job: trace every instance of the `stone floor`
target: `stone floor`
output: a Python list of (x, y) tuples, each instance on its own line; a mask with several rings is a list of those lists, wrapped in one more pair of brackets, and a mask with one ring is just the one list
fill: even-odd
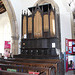
[(66, 75), (75, 75), (75, 71), (69, 71), (64, 74)]

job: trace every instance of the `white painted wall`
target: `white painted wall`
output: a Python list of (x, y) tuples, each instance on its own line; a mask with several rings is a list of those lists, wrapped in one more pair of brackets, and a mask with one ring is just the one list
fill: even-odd
[(9, 18), (7, 12), (6, 12), (2, 14), (0, 14), (0, 53), (2, 53), (3, 55), (4, 51), (4, 41), (11, 41), (11, 30)]
[[(61, 44), (62, 52), (66, 51), (65, 50), (65, 38), (69, 38), (68, 39), (72, 38), (71, 31), (71, 22), (70, 11), (66, 11), (70, 9), (68, 8), (68, 9), (64, 7), (68, 7), (66, 6), (63, 5), (67, 5), (62, 1), (64, 0), (54, 0), (57, 4), (59, 7), (60, 14), (60, 18), (61, 32)], [(21, 33), (21, 16), (22, 10), (25, 10), (29, 7), (33, 6), (36, 1), (39, 1), (37, 0), (17, 0), (19, 1), (15, 0), (10, 0), (14, 9), (17, 19), (19, 28), (19, 36)], [(62, 5), (62, 3), (63, 3), (63, 4)]]
[(65, 50), (65, 38), (72, 39), (72, 34), (71, 30), (72, 32), (71, 27), (71, 12), (69, 7), (66, 1), (65, 3), (64, 0), (56, 0), (54, 1), (58, 4), (60, 13), (60, 25), (61, 29), (60, 27), (61, 31), (61, 49), (64, 54)]
[(71, 24), (70, 20), (71, 22), (70, 18), (70, 14), (66, 12), (66, 14), (61, 14), (60, 18), (61, 26), (61, 49), (63, 53), (65, 50), (65, 38), (71, 39), (72, 38), (71, 29)]

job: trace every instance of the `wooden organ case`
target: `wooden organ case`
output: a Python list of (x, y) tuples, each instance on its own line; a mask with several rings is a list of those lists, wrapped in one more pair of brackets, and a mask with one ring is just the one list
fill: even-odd
[(55, 7), (54, 9), (51, 4), (46, 4), (42, 5), (37, 5), (33, 7), (27, 9), (31, 12), (30, 16), (29, 13), (22, 13), (22, 31), (21, 35), (22, 33), (21, 37), (22, 35), (21, 44), (21, 54), (18, 56), (21, 56), (23, 58), (29, 58), (44, 59), (59, 58), (60, 50), (60, 28), (59, 21), (59, 17), (56, 13)]

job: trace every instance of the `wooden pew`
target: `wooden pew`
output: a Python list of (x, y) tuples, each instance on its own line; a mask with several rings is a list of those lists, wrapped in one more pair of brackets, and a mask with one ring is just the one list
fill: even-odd
[[(1, 65), (4, 64), (13, 65), (17, 66), (15, 65), (24, 66), (31, 67), (32, 68), (33, 67), (38, 68), (42, 68), (45, 69), (46, 67), (50, 70), (52, 70), (52, 66), (53, 68), (52, 64), (49, 64), (45, 63), (47, 64), (43, 63), (24, 63), (26, 62), (22, 63), (24, 62), (19, 62), (7, 61), (0, 61)], [(51, 75), (49, 71), (47, 75)], [(54, 73), (55, 71), (55, 66), (54, 68)], [(40, 70), (41, 69), (39, 69), (39, 70)], [(52, 73), (52, 72), (51, 71), (51, 73)]]
[(20, 62), (24, 61), (22, 62), (26, 61), (24, 62), (29, 61), (31, 62), (32, 60), (34, 62), (35, 61), (40, 62), (38, 61), (43, 62), (60, 62), (60, 60), (58, 59), (29, 59), (17, 58), (11, 58), (13, 59), (10, 58), (5, 60), (14, 61), (22, 61)]
[[(15, 64), (22, 65), (20, 64), (27, 66), (27, 65), (30, 66), (34, 66), (38, 67), (36, 66), (41, 67), (47, 67), (54, 66), (56, 69), (57, 75), (64, 75), (63, 68), (59, 67), (61, 66), (60, 63), (62, 63), (58, 60), (54, 59), (40, 59), (42, 60), (38, 59), (8, 59), (7, 62), (3, 62), (6, 64), (9, 64), (7, 63), (11, 64)], [(2, 60), (1, 62), (3, 63)], [(55, 62), (55, 60), (56, 60), (56, 61)], [(17, 62), (18, 62), (18, 63), (17, 64)], [(24, 63), (23, 64), (23, 62), (24, 62)], [(61, 73), (61, 71), (62, 71), (62, 72)], [(59, 72), (60, 72), (60, 73), (59, 74)]]
[(25, 66), (19, 65), (12, 65), (4, 64), (0, 64), (0, 66), (2, 69), (3, 70), (7, 70), (8, 68), (12, 69), (16, 69), (20, 72), (25, 72), (25, 73), (29, 71), (37, 72), (41, 72), (40, 73), (39, 75), (43, 75), (41, 74), (46, 75), (55, 75), (55, 72), (51, 72), (56, 70), (55, 69), (52, 65), (50, 68), (46, 68), (36, 67)]
[[(15, 65), (13, 64), (17, 65), (21, 65), (30, 66), (35, 66), (38, 67), (36, 66), (41, 67), (48, 67), (52, 66), (57, 67), (57, 63), (49, 63), (51, 64), (47, 63), (43, 63), (31, 62), (23, 62), (11, 61), (0, 61), (0, 63), (7, 64), (13, 65), (11, 64)], [(56, 67), (56, 69), (57, 69), (57, 68)]]
[(60, 75), (64, 75), (64, 61), (63, 60), (55, 59), (24, 59), (18, 58), (14, 58), (12, 59), (7, 59), (10, 61), (17, 61), (21, 62), (19, 61), (24, 62), (30, 62), (43, 63), (50, 63), (48, 64), (54, 63), (55, 64), (56, 63), (57, 64), (56, 69), (57, 75), (58, 75), (58, 72), (60, 72)]
[(22, 73), (14, 72), (10, 72), (2, 70), (0, 70), (0, 75), (32, 75), (27, 73)]

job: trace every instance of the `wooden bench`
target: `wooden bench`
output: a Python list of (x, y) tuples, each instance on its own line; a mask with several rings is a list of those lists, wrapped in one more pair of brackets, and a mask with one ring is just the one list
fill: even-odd
[(10, 58), (5, 60), (12, 61), (22, 61), (20, 62), (24, 61), (22, 62), (26, 61), (24, 62), (28, 61), (32, 62), (30, 61), (36, 62), (34, 61), (40, 62), (38, 61), (43, 62), (60, 62), (60, 60), (58, 59), (29, 59), (17, 58), (11, 58), (13, 59)]
[(57, 63), (49, 63), (51, 64), (47, 63), (42, 63), (38, 62), (40, 63), (34, 62), (24, 62), (12, 61), (7, 61), (3, 60), (5, 61), (0, 61), (0, 63), (7, 64), (13, 65), (11, 64), (15, 65), (19, 65), (30, 66), (43, 67), (48, 67), (52, 66), (56, 67), (57, 70)]
[(38, 75), (43, 75), (41, 74), (48, 75), (55, 75), (55, 71), (54, 73), (55, 69), (56, 68), (51, 66), (50, 68), (46, 68), (36, 67), (27, 66), (19, 65), (12, 65), (4, 64), (0, 64), (0, 68), (2, 68), (2, 70), (13, 69), (15, 69), (19, 72), (28, 73), (30, 71), (36, 72), (40, 72), (40, 74)]
[[(15, 65), (23, 66), (27, 67), (25, 66), (33, 68), (33, 67), (37, 68), (35, 70), (38, 68), (43, 68), (41, 69), (43, 70), (47, 68), (50, 69), (47, 71), (51, 70), (51, 72), (47, 72), (47, 75), (53, 75), (49, 73), (52, 73), (52, 69), (53, 69), (52, 67), (54, 67), (54, 72), (55, 72), (55, 67), (51, 65), (53, 64), (51, 64), (39, 63), (24, 63), (26, 62), (22, 63), (24, 62), (20, 62), (8, 61), (0, 61), (1, 65), (4, 66), (1, 64), (6, 64), (4, 65), (8, 64), (7, 65), (17, 66)], [(41, 71), (40, 69), (38, 70)]]
[[(61, 65), (60, 65), (60, 61), (55, 59), (49, 59), (48, 61), (47, 59), (41, 59), (40, 61), (39, 59), (8, 59), (8, 60), (3, 60), (3, 61), (0, 61), (0, 63), (8, 64), (9, 63), (9, 64), (13, 64), (14, 65), (15, 64), (16, 65), (17, 64), (17, 65), (31, 66), (34, 67), (35, 66), (35, 67), (42, 67), (45, 68), (48, 67), (48, 68), (52, 66), (54, 66), (56, 68), (56, 73), (57, 73), (57, 75), (64, 75), (63, 69), (61, 69), (61, 67), (60, 67)], [(61, 70), (59, 71), (59, 70)], [(56, 60), (56, 61), (55, 60)], [(62, 71), (62, 72), (61, 72)], [(60, 73), (59, 73), (60, 72)]]
[(33, 62), (38, 63), (47, 63), (52, 64), (50, 63), (57, 64), (56, 69), (57, 75), (58, 75), (58, 72), (60, 72), (60, 75), (64, 75), (64, 61), (63, 60), (55, 59), (24, 59), (18, 58), (14, 58), (12, 59), (8, 59), (6, 60), (13, 61), (26, 62), (28, 63), (29, 62), (35, 63)]
[(14, 72), (10, 72), (2, 70), (0, 70), (0, 75), (32, 75), (27, 73), (22, 73)]

